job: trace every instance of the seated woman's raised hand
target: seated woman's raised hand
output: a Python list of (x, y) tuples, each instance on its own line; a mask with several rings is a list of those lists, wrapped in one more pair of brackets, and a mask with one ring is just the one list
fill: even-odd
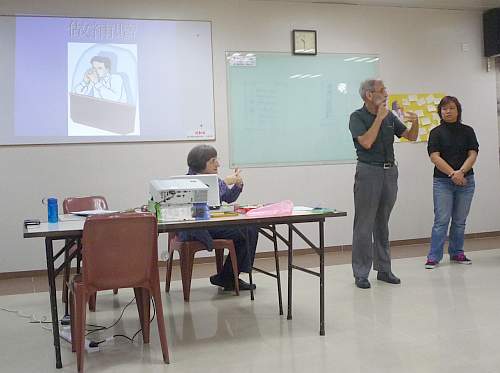
[(233, 185), (242, 186), (243, 184), (243, 180), (240, 174), (241, 170), (237, 168), (236, 168), (233, 173), (233, 174), (226, 176), (226, 178), (224, 180), (227, 185)]

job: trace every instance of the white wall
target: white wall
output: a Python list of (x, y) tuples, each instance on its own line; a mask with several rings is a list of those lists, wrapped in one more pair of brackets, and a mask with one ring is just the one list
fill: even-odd
[[(446, 11), (253, 1), (238, 0), (202, 1), (131, 0), (85, 1), (49, 0), (20, 4), (19, 0), (4, 0), (0, 5), (0, 13), (84, 16), (212, 20), (213, 30), (214, 74), (217, 147), (222, 164), (222, 173), (228, 172), (228, 126), (224, 51), (229, 50), (270, 51), (290, 51), (290, 31), (295, 28), (317, 29), (319, 52), (343, 52), (378, 53), (381, 57), (381, 76), (391, 92), (443, 92), (458, 96), (464, 106), (463, 119), (474, 126), (480, 143), (480, 154), (476, 169), (477, 189), (467, 228), (468, 232), (500, 231), (498, 140), (495, 72), (486, 73), (482, 50), (481, 14), (476, 12)], [(45, 268), (43, 239), (22, 239), (22, 220), (27, 217), (44, 217), (46, 211), (40, 202), (42, 197), (52, 195), (62, 200), (65, 196), (101, 194), (106, 196), (112, 208), (120, 209), (140, 205), (146, 201), (148, 181), (153, 178), (185, 172), (185, 156), (194, 143), (146, 143), (136, 144), (62, 145), (0, 147), (1, 202), (0, 231), (0, 272)], [(352, 192), (354, 164), (299, 167), (256, 168), (243, 170), (246, 180), (245, 191), (241, 198), (243, 202), (275, 201), (290, 198), (298, 204), (320, 204), (347, 211), (348, 218), (332, 219), (326, 226), (326, 244), (351, 244), (353, 203)], [(425, 144), (397, 144), (396, 151), (400, 166), (399, 196), (391, 221), (391, 240), (429, 237), (432, 223), (432, 167), (427, 157)], [(258, 250), (268, 250), (271, 246), (263, 241)], [(469, 52), (461, 52), (461, 42), (469, 45)], [(317, 232), (314, 225), (308, 232)]]

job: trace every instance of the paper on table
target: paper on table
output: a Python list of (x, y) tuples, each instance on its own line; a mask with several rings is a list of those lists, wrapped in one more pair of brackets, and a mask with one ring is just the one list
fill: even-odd
[(431, 95), (427, 97), (426, 100), (428, 104), (434, 103), (434, 101), (435, 99), (433, 95)]
[(417, 95), (409, 95), (408, 98), (409, 101), (417, 101)]
[(59, 215), (59, 221), (75, 221), (84, 220), (84, 216), (80, 216), (72, 214), (62, 214), (64, 215)]
[(305, 206), (294, 206), (293, 209), (293, 211), (310, 211), (314, 210), (314, 208)]
[(419, 104), (417, 105), (425, 105), (426, 102), (424, 98), (420, 98), (422, 99), (419, 99), (417, 103)]
[(409, 101), (407, 99), (403, 99), (402, 101), (402, 105), (404, 106), (408, 106), (409, 105)]
[(433, 105), (428, 105), (427, 110), (430, 112), (436, 112), (437, 110), (435, 106)]
[(79, 211), (71, 213), (78, 216), (85, 216), (102, 215), (116, 213), (119, 211), (113, 210), (85, 210), (83, 211)]
[(416, 110), (415, 113), (418, 117), (423, 117), (424, 115), (423, 111), (421, 110)]
[(237, 212), (232, 211), (210, 211), (210, 216), (213, 218), (225, 217), (232, 216), (237, 216), (241, 215)]

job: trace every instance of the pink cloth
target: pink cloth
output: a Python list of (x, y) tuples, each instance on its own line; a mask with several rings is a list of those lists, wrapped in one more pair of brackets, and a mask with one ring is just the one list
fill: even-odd
[(290, 215), (293, 210), (293, 202), (289, 200), (285, 200), (280, 202), (267, 205), (248, 211), (246, 215), (250, 217), (266, 217), (273, 216)]

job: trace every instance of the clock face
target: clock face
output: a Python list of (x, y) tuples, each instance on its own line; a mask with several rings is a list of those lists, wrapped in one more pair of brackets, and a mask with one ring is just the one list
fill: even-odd
[(309, 31), (293, 30), (293, 54), (305, 54), (314, 55), (317, 53), (316, 48), (316, 31)]

